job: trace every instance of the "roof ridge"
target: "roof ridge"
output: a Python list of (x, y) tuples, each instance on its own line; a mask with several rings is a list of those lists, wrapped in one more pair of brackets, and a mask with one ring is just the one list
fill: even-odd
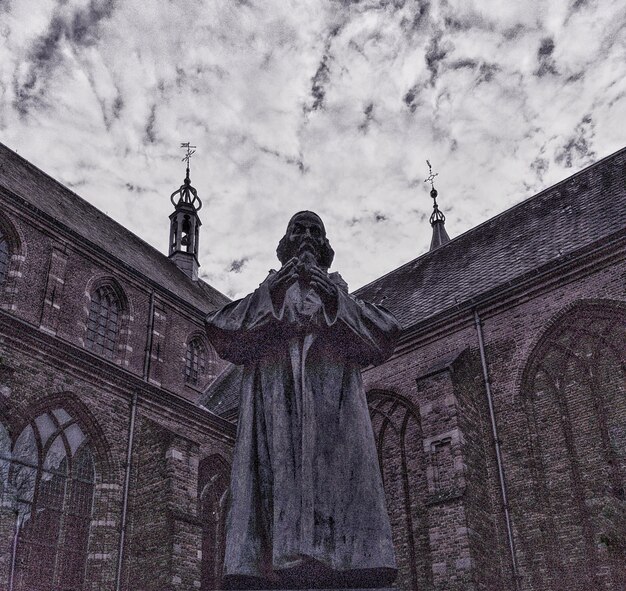
[[(79, 200), (92, 210), (97, 213), (104, 216), (129, 236), (146, 246), (148, 250), (173, 266), (178, 269), (178, 268), (165, 254), (136, 234), (124, 226), (108, 214), (97, 207), (55, 178), (31, 162), (11, 148), (2, 142), (0, 142), (0, 148), (3, 148), (10, 152), (29, 168), (37, 174), (42, 175), (53, 182), (56, 186)], [(231, 300), (227, 296), (203, 280), (202, 281), (207, 285), (213, 289), (218, 295), (228, 300)], [(186, 277), (190, 285), (195, 285), (183, 272), (182, 276)], [(79, 234), (82, 239), (91, 242), (86, 236)], [(197, 287), (202, 290), (199, 284)]]
[(626, 147), (624, 147), (600, 159), (571, 175), (531, 196), (527, 197), (521, 201), (512, 205), (503, 211), (485, 220), (479, 224), (470, 228), (432, 251), (427, 251), (356, 289), (352, 292), (355, 294), (377, 283), (383, 279), (412, 264), (419, 260), (430, 256), (434, 256), (455, 243), (460, 239), (465, 237), (497, 219), (509, 214), (512, 211), (522, 207), (535, 199), (540, 197), (580, 175), (603, 164), (604, 162), (612, 159), (626, 151)]

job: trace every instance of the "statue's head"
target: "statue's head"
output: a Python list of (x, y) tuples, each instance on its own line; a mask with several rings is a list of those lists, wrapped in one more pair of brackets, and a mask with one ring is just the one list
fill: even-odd
[(331, 266), (334, 256), (334, 252), (327, 238), (323, 222), (318, 215), (310, 211), (302, 211), (295, 214), (289, 221), (285, 235), (280, 241), (276, 250), (278, 258), (283, 265), (293, 257), (303, 258), (310, 256), (314, 257), (320, 268), (327, 269)]

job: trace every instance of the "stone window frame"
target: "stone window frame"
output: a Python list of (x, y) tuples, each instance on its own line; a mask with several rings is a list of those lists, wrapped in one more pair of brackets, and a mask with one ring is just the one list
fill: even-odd
[[(87, 350), (103, 358), (115, 363), (128, 366), (133, 348), (128, 344), (131, 333), (131, 325), (133, 318), (130, 302), (125, 291), (113, 276), (98, 276), (89, 283), (85, 291), (84, 322), (78, 323), (82, 330), (82, 335), (79, 340), (82, 346)], [(117, 321), (117, 330), (111, 346), (100, 350), (87, 344), (94, 341), (88, 339), (90, 333), (93, 329), (90, 323), (92, 323), (93, 299), (94, 293), (106, 291), (108, 295), (114, 296), (118, 304)], [(104, 349), (111, 352), (109, 354), (103, 353)]]
[(230, 479), (230, 467), (227, 461), (219, 454), (212, 454), (202, 459), (198, 466), (198, 508), (197, 513), (202, 523), (201, 560), (201, 570), (200, 591), (206, 591), (222, 588), (221, 580), (225, 549), (225, 531)]
[[(430, 554), (429, 538), (427, 522), (427, 510), (424, 501), (428, 493), (425, 482), (427, 463), (423, 448), (423, 437), (419, 409), (409, 398), (393, 391), (375, 388), (367, 392), (368, 409), (372, 423), (373, 432), (387, 498), (388, 505), (403, 504), (403, 517), (396, 526), (402, 529), (409, 552), (408, 565), (404, 566), (405, 587), (413, 591), (418, 591), (423, 581), (431, 583), (432, 574), (428, 566)], [(385, 441), (391, 436), (397, 437), (400, 443), (399, 456), (401, 463), (401, 477), (398, 482), (400, 498), (391, 499), (388, 491), (389, 483), (385, 482), (383, 462)], [(411, 460), (418, 463), (417, 468), (422, 471), (424, 477), (418, 478), (419, 486), (415, 486), (415, 475), (409, 475), (409, 464)]]
[[(122, 488), (123, 466), (112, 454), (110, 444), (98, 420), (76, 394), (61, 387), (55, 387), (39, 392), (40, 397), (31, 404), (24, 406), (8, 400), (0, 400), (0, 423), (10, 435), (12, 450), (23, 431), (41, 415), (62, 407), (70, 416), (72, 420), (64, 422), (64, 428), (68, 428), (73, 424), (78, 425), (84, 434), (89, 446), (94, 467), (93, 493), (89, 524), (88, 537), (84, 545), (86, 556), (86, 563), (81, 584), (78, 588), (87, 588), (91, 580), (98, 580), (106, 560), (114, 556), (117, 549), (117, 535), (111, 532), (117, 531), (119, 516), (119, 497)], [(0, 575), (0, 587), (5, 579)], [(19, 591), (19, 587), (14, 586), (14, 591)], [(7, 568), (6, 576), (8, 580), (9, 573)]]
[[(577, 574), (569, 572), (558, 537), (556, 524), (561, 510), (550, 502), (556, 474), (566, 474), (572, 482), (570, 502), (579, 514), (577, 525), (584, 533), (581, 537), (586, 559), (596, 563), (604, 539), (609, 539), (606, 548), (611, 554), (611, 524), (606, 515), (619, 515), (626, 508), (623, 479), (620, 475), (619, 462), (612, 445), (608, 419), (610, 407), (601, 385), (602, 373), (599, 369), (611, 358), (626, 376), (626, 359), (624, 341), (620, 334), (626, 324), (626, 303), (617, 300), (588, 299), (573, 302), (556, 314), (529, 345), (529, 352), (516, 381), (517, 401), (525, 419), (525, 435), (529, 449), (528, 478), (530, 485), (529, 497), (550, 526), (545, 528), (546, 544), (551, 550), (546, 557), (547, 567), (554, 577), (568, 584)], [(581, 393), (586, 392), (589, 418), (585, 425), (595, 427), (595, 444), (603, 477), (594, 483), (602, 483), (603, 493), (596, 493), (594, 505), (590, 503), (590, 488), (582, 482), (581, 474), (588, 474), (587, 465), (578, 456), (580, 442), (576, 440), (578, 432), (572, 425), (573, 417), (579, 416), (580, 410), (572, 411), (570, 389), (573, 385), (577, 402), (582, 400)], [(560, 438), (563, 448), (560, 457), (567, 469), (557, 471), (550, 460), (550, 445), (543, 443), (550, 431)], [(618, 569), (610, 576), (622, 576), (619, 585), (626, 582), (625, 574)], [(580, 374), (576, 382), (570, 378), (573, 368)], [(591, 588), (596, 584), (587, 580), (585, 584)], [(595, 515), (588, 510), (591, 505), (595, 508)], [(547, 409), (552, 409), (552, 415), (547, 415)], [(584, 572), (594, 573), (589, 567)]]
[(194, 388), (201, 387), (204, 381), (208, 378), (215, 378), (217, 367), (217, 358), (216, 354), (205, 335), (199, 331), (190, 335), (185, 344), (185, 353), (183, 359), (184, 364), (183, 373), (185, 384)]
[(26, 258), (26, 247), (25, 242), (17, 225), (4, 213), (0, 213), (0, 235), (3, 239), (6, 251), (6, 256), (5, 269), (3, 274), (0, 278), (0, 308), (10, 311), (16, 310), (15, 297), (18, 290), (18, 283), (22, 276), (21, 266)]
[[(12, 546), (14, 553), (10, 559), (9, 584), (15, 591), (26, 590), (34, 578), (39, 582), (48, 581), (50, 588), (83, 586), (86, 576), (88, 543), (90, 535), (97, 477), (97, 453), (92, 444), (88, 429), (73, 410), (71, 404), (66, 405), (57, 397), (52, 404), (30, 409), (28, 420), (21, 420), (20, 428), (11, 436), (2, 423), (0, 430), (7, 436), (9, 455), (5, 454), (7, 446), (3, 445), (0, 451), (4, 486), (2, 498), (3, 506), (14, 505), (16, 518), (14, 542)], [(72, 544), (62, 543), (68, 537), (72, 538)]]

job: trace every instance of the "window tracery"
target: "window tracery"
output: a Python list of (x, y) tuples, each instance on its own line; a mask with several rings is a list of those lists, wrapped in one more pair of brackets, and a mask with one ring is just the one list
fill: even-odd
[(0, 473), (6, 477), (4, 496), (10, 498), (16, 513), (15, 535), (12, 552), (10, 580), (13, 591), (52, 591), (59, 588), (77, 591), (82, 588), (87, 556), (87, 550), (95, 481), (95, 465), (86, 435), (75, 420), (61, 407), (39, 415), (22, 430), (9, 457), (5, 456), (6, 448), (0, 443)]
[(0, 228), (0, 284), (3, 283), (7, 275), (9, 263), (10, 254), (9, 249), (9, 245), (6, 237)]
[[(626, 438), (616, 437), (623, 429), (626, 419), (625, 391), (626, 375), (626, 324), (624, 314), (610, 305), (585, 303), (574, 308), (553, 325), (531, 354), (522, 383), (523, 402), (528, 423), (528, 438), (532, 460), (529, 466), (534, 488), (534, 503), (539, 507), (550, 550), (545, 556), (547, 577), (572, 589), (593, 588), (600, 584), (595, 574), (599, 560), (598, 541), (610, 536), (615, 527), (622, 530), (619, 535), (623, 540), (626, 530), (614, 519), (605, 516), (619, 514), (620, 507), (624, 507), (624, 488), (626, 484)], [(621, 566), (626, 555), (625, 548), (608, 544), (607, 549), (616, 565), (612, 573), (617, 588), (626, 584), (626, 576)], [(522, 519), (520, 541), (521, 547), (532, 547), (535, 530), (524, 528)], [(576, 556), (576, 567), (565, 558)], [(546, 586), (548, 581), (536, 581), (537, 586)]]
[(120, 325), (120, 320), (122, 308), (119, 298), (113, 287), (107, 284), (96, 289), (91, 296), (85, 343), (86, 347), (96, 353), (101, 354), (108, 358), (114, 358)]
[(226, 500), (229, 482), (228, 467), (225, 461), (216, 454), (202, 460), (199, 466), (198, 493), (199, 509), (202, 525), (202, 542), (201, 591), (210, 591), (221, 588), (221, 569), (224, 559)]
[(187, 343), (187, 350), (185, 354), (185, 381), (193, 386), (197, 386), (201, 377), (207, 372), (207, 349), (201, 337), (195, 337)]
[(426, 520), (426, 511), (422, 499), (427, 496), (424, 459), (421, 449), (423, 439), (417, 411), (402, 397), (390, 392), (382, 391), (368, 392), (368, 402), (387, 500), (398, 499), (403, 510), (390, 512), (391, 523), (395, 546), (408, 548), (406, 555), (397, 557), (399, 572), (397, 584), (403, 588), (415, 590), (431, 583), (431, 571), (428, 558), (430, 553)]

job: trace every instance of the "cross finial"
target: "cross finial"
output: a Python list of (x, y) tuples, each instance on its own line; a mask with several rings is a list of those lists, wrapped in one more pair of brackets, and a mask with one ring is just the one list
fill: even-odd
[[(173, 193), (170, 198), (174, 206), (176, 207), (182, 203), (191, 204), (197, 212), (202, 206), (202, 201), (198, 198), (196, 189), (191, 186), (190, 175), (190, 158), (196, 151), (196, 146), (191, 145), (190, 142), (181, 142), (180, 147), (185, 149), (186, 151), (182, 161), (186, 162), (186, 176), (183, 183), (179, 189)], [(174, 198), (178, 196), (178, 201)]]
[(438, 173), (433, 173), (431, 163), (427, 160), (426, 160), (429, 170), (429, 175), (425, 180), (424, 182), (430, 182), (431, 186), (431, 190), (434, 190), (434, 180), (437, 175), (438, 177)]
[(195, 153), (197, 146), (190, 145), (190, 142), (183, 142), (180, 146), (181, 148), (185, 148), (186, 152), (182, 160), (186, 162), (187, 170), (187, 176), (189, 176), (190, 158)]

